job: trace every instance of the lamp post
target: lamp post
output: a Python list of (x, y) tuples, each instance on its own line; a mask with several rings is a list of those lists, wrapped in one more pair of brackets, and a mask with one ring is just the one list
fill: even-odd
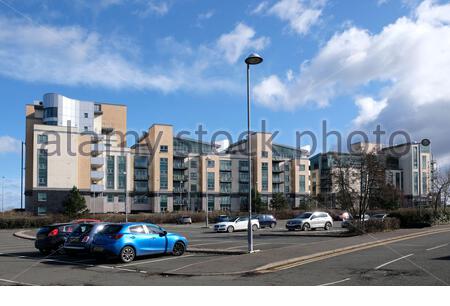
[(259, 64), (263, 62), (263, 58), (259, 55), (255, 53), (251, 53), (245, 60), (247, 67), (247, 133), (248, 131), (247, 138), (247, 150), (248, 158), (249, 180), (249, 186), (248, 205), (249, 213), (248, 211), (249, 216), (248, 223), (248, 252), (253, 253), (253, 241), (252, 222), (251, 224), (252, 216), (252, 185), (251, 162), (251, 133), (250, 129), (251, 123), (250, 118), (250, 65), (255, 65)]
[(205, 207), (206, 223), (206, 228), (209, 228), (209, 222), (208, 218), (209, 212), (209, 206), (208, 189), (209, 191), (208, 182), (208, 161), (212, 160), (208, 157), (206, 157), (205, 177), (206, 179), (206, 203)]
[(125, 192), (125, 222), (128, 223), (128, 218), (127, 201), (128, 200), (127, 193), (127, 181), (128, 183), (127, 175), (127, 171), (124, 171), (123, 173), (125, 176), (125, 186), (124, 184)]

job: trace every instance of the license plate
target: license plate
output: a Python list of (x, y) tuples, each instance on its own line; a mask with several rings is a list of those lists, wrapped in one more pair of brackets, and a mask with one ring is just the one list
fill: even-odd
[(102, 247), (94, 247), (93, 250), (95, 252), (103, 252), (104, 248)]

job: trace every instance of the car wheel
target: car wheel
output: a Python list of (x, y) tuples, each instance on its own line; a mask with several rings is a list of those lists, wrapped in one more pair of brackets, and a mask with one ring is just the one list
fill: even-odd
[(233, 226), (229, 226), (227, 229), (227, 232), (230, 233), (234, 232), (234, 227)]
[(128, 263), (132, 262), (135, 258), (136, 254), (134, 248), (130, 246), (127, 246), (123, 248), (120, 253), (120, 260), (124, 263)]
[(184, 244), (181, 242), (176, 242), (173, 248), (172, 255), (177, 256), (182, 256), (185, 252), (186, 249)]
[(331, 229), (332, 225), (330, 222), (327, 222), (325, 225), (324, 229), (327, 231)]
[(303, 231), (309, 231), (311, 228), (309, 223), (305, 223), (302, 228)]
[(276, 227), (276, 223), (271, 223), (270, 225), (270, 229), (271, 227), (272, 229)]
[(253, 225), (252, 226), (252, 231), (257, 231), (258, 230), (258, 226), (255, 224)]

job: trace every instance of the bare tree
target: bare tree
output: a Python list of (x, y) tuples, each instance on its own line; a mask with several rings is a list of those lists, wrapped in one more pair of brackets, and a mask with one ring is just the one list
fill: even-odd
[(436, 171), (432, 180), (432, 199), (435, 212), (437, 212), (439, 206), (443, 206), (444, 211), (446, 210), (447, 202), (450, 196), (450, 169), (444, 170), (440, 170)]
[(348, 155), (342, 154), (334, 156), (334, 162), (332, 174), (338, 203), (340, 204), (341, 208), (349, 210), (354, 215), (358, 215), (362, 220), (369, 207), (372, 200), (376, 198), (380, 191), (385, 185), (385, 168), (379, 156), (373, 152), (369, 153), (365, 153)]

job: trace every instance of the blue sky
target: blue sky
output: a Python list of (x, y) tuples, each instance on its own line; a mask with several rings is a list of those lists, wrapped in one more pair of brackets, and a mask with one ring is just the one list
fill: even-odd
[(438, 74), (436, 70), (450, 71), (449, 39), (450, 5), (445, 1), (355, 0), (267, 0), (242, 1), (172, 0), (28, 1), (0, 0), (0, 84), (4, 116), (0, 124), (0, 174), (7, 177), (7, 205), (17, 205), (20, 160), (19, 141), (24, 138), (24, 108), (26, 103), (41, 99), (44, 93), (55, 92), (77, 99), (127, 104), (129, 129), (143, 131), (153, 123), (169, 123), (180, 129), (194, 131), (200, 123), (210, 132), (225, 130), (236, 136), (245, 129), (245, 56), (256, 49), (264, 58), (264, 63), (252, 69), (253, 129), (258, 130), (260, 120), (266, 119), (269, 130), (281, 131), (275, 142), (295, 145), (295, 131), (311, 130), (320, 134), (321, 120), (327, 120), (329, 128), (345, 133), (356, 128), (372, 131), (377, 123), (391, 131), (405, 128), (416, 139), (431, 137), (437, 155), (446, 163), (449, 159), (449, 151), (446, 143), (450, 80), (447, 73)]

